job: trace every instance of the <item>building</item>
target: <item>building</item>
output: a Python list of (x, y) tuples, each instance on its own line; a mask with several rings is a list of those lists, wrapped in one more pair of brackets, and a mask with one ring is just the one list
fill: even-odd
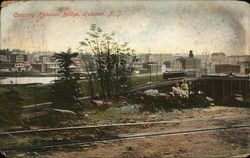
[(14, 63), (4, 62), (0, 62), (0, 72), (11, 72), (12, 68), (14, 72), (15, 71), (14, 67), (15, 69), (15, 64)]
[(149, 54), (148, 61), (149, 62), (163, 63), (163, 62), (171, 60), (173, 55), (171, 54)]
[(24, 55), (24, 61), (27, 62), (34, 62), (35, 60), (35, 59), (34, 55), (28, 54), (26, 55)]
[(197, 58), (195, 58), (192, 50), (189, 51), (189, 55), (188, 57), (184, 57), (182, 56), (178, 58), (173, 59), (171, 65), (172, 70), (182, 71), (189, 72), (196, 72), (195, 74), (198, 76), (202, 75), (201, 74), (201, 59)]
[(46, 69), (46, 71), (44, 72), (49, 73), (57, 73), (59, 69), (59, 62), (46, 62), (45, 64), (44, 62)]
[(139, 63), (144, 63), (149, 62), (149, 54), (137, 54), (136, 57), (136, 62)]
[(136, 62), (139, 63), (145, 63), (149, 62), (162, 63), (166, 61), (170, 61), (171, 60), (173, 55), (171, 54), (152, 54), (148, 53), (150, 54), (138, 54), (136, 57)]
[(198, 72), (197, 73), (197, 75), (200, 75), (201, 67), (201, 59), (197, 58), (195, 58), (192, 50), (189, 51), (189, 56), (187, 57), (181, 57), (176, 59), (172, 61), (172, 69), (175, 70), (192, 71)]
[(245, 74), (250, 74), (250, 68), (246, 68), (245, 70)]
[(51, 58), (52, 60), (52, 56), (46, 55), (43, 55), (39, 56), (39, 61), (43, 63), (44, 63), (52, 61)]
[(237, 62), (239, 63), (236, 65), (240, 65), (240, 72), (243, 73), (248, 74), (250, 67), (250, 61), (243, 61), (241, 62)]
[(201, 67), (204, 68), (208, 66), (211, 62), (210, 61), (209, 55), (196, 55), (196, 59), (197, 58), (201, 60)]
[(212, 53), (211, 58), (211, 62), (213, 65), (224, 64), (225, 64), (226, 60), (226, 55), (223, 53)]
[(232, 55), (234, 56), (230, 56), (226, 57), (226, 60), (228, 64), (237, 64), (241, 62), (248, 61), (250, 61), (250, 55)]
[(82, 72), (86, 69), (83, 68), (85, 67), (83, 59), (79, 58), (81, 57), (75, 57), (77, 58), (72, 58), (73, 64), (75, 67), (75, 71), (78, 72)]
[(182, 63), (178, 60), (173, 60), (171, 63), (171, 69), (174, 70), (182, 70)]
[(240, 73), (240, 65), (225, 64), (221, 64), (219, 65), (215, 65), (215, 72), (218, 73)]
[(15, 63), (15, 71), (20, 72), (25, 72), (26, 70), (25, 64), (23, 63)]
[(26, 67), (24, 63), (12, 63), (8, 62), (6, 63), (0, 63), (0, 68), (3, 73), (3, 71), (6, 72), (23, 72), (27, 71)]
[(0, 62), (9, 62), (8, 56), (6, 55), (1, 55), (0, 53)]
[(46, 65), (43, 63), (31, 63), (31, 68), (32, 66), (31, 71), (45, 73), (46, 71)]
[(187, 59), (186, 57), (183, 67), (185, 71), (196, 71), (200, 69), (201, 67), (201, 59), (190, 57), (188, 57)]
[(24, 61), (24, 55), (22, 54), (11, 54), (10, 57), (10, 62), (15, 63), (23, 63)]
[(213, 65), (210, 60), (209, 55), (197, 55), (196, 57), (199, 59), (201, 59), (201, 74), (203, 74), (214, 73), (214, 69)]
[(161, 73), (162, 72), (162, 68), (163, 64), (159, 64), (152, 62), (147, 62), (149, 63), (144, 63), (143, 65), (143, 69), (147, 69), (148, 71), (148, 73)]
[(143, 64), (141, 63), (134, 63), (134, 70), (137, 71), (143, 68)]

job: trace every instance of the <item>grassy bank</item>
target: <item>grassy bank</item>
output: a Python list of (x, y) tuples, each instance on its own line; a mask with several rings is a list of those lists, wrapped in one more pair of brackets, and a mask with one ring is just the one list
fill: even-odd
[(153, 75), (149, 76), (151, 75), (143, 76), (132, 76), (131, 81), (131, 86), (135, 86), (147, 83), (148, 82), (157, 82), (164, 81), (162, 74), (161, 75), (157, 74), (159, 75)]
[[(23, 103), (22, 101), (21, 105), (28, 105), (38, 103), (48, 102), (50, 101), (50, 97), (49, 92), (50, 94), (50, 89), (49, 85), (41, 85), (33, 86), (35, 85), (26, 86), (22, 85), (18, 86), (12, 85), (2, 85), (0, 89), (2, 90), (7, 89), (9, 90), (12, 89), (17, 92), (18, 92), (19, 96), (23, 99)], [(11, 100), (10, 101), (11, 103)]]

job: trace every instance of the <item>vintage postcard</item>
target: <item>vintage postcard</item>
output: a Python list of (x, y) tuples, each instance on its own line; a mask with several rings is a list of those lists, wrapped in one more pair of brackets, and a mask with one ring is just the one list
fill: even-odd
[(250, 141), (249, 129), (250, 117), (250, 10), (249, 2), (241, 1), (200, 1), (126, 0), (121, 1), (117, 0), (47, 0), (41, 1), (29, 0), (19, 1), (5, 1), (1, 2), (0, 67), (0, 158), (20, 157), (55, 158), (59, 157), (90, 158), (100, 158), (104, 157), (117, 158), (142, 157), (146, 158), (185, 157), (189, 158), (198, 157), (249, 157)]

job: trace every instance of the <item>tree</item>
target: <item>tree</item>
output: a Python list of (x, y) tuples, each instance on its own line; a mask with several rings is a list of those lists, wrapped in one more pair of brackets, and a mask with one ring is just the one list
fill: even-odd
[[(87, 32), (87, 36), (84, 40), (80, 42), (80, 45), (88, 51), (93, 53), (94, 61), (97, 73), (96, 77), (101, 90), (100, 94), (103, 98), (108, 100), (110, 97), (116, 94), (124, 87), (128, 86), (128, 76), (132, 73), (133, 67), (133, 63), (135, 59), (134, 50), (129, 48), (127, 42), (123, 44), (120, 44), (112, 38), (116, 33), (103, 33), (102, 29), (94, 24), (92, 24), (90, 28), (90, 32)], [(94, 77), (88, 77), (92, 79)]]
[(55, 82), (52, 86), (52, 102), (54, 107), (62, 108), (67, 109), (72, 109), (75, 104), (76, 106), (79, 102), (78, 97), (80, 97), (80, 90), (78, 82), (77, 82), (80, 78), (80, 77), (79, 73), (77, 73), (73, 72), (71, 67), (73, 63), (72, 58), (76, 57), (79, 53), (71, 53), (71, 52), (70, 48), (65, 52), (57, 53), (53, 56), (58, 63), (59, 61), (59, 69), (58, 73), (59, 75), (59, 79), (55, 81)]
[(93, 99), (95, 91), (94, 88), (94, 73), (91, 72), (95, 70), (94, 66), (95, 67), (93, 60), (94, 60), (92, 56), (90, 55), (92, 54), (81, 54), (82, 56), (82, 60), (85, 68), (86, 74), (87, 72), (86, 76), (87, 82), (88, 80), (87, 88), (90, 93), (90, 95)]

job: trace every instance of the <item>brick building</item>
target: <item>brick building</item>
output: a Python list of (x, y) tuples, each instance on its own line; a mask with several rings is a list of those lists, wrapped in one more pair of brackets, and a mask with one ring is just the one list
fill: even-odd
[(215, 72), (218, 73), (240, 73), (240, 65), (236, 65), (226, 64), (222, 64), (218, 65), (215, 65)]

